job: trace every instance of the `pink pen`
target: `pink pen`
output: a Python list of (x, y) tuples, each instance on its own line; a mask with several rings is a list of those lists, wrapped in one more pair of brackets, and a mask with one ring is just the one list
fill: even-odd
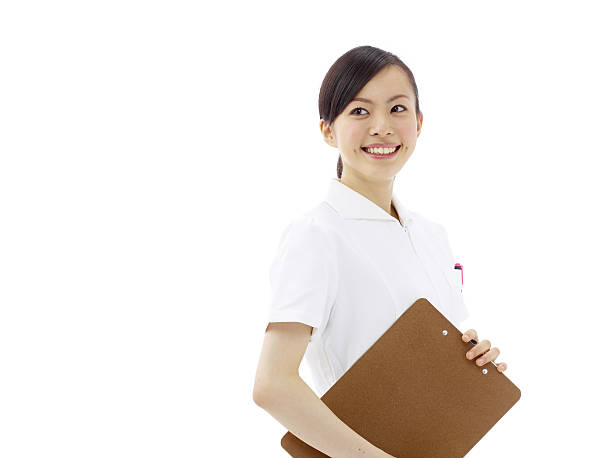
[(461, 271), (461, 285), (463, 285), (463, 267), (460, 263), (456, 263), (454, 267), (456, 269), (462, 270)]

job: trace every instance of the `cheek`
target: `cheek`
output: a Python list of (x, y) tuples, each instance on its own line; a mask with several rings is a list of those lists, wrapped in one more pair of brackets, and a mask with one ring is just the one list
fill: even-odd
[(346, 129), (346, 135), (347, 143), (351, 145), (351, 147), (356, 149), (360, 147), (363, 140), (367, 135), (367, 130), (364, 130), (364, 128), (359, 126), (351, 126)]
[(415, 141), (417, 137), (416, 132), (416, 124), (412, 123), (410, 124), (404, 125), (399, 128), (398, 131), (399, 136), (406, 141), (413, 142)]

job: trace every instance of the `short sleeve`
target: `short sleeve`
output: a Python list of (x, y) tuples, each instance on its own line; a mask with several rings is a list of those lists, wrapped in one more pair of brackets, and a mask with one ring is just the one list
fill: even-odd
[(268, 315), (268, 322), (300, 322), (314, 327), (312, 336), (320, 334), (327, 324), (337, 291), (337, 267), (333, 247), (326, 230), (310, 217), (302, 217), (291, 222), (283, 231), (276, 255), (270, 267), (269, 275), (271, 288), (271, 300)]
[(449, 268), (449, 278), (451, 279), (453, 288), (453, 307), (451, 320), (456, 327), (459, 328), (459, 324), (471, 316), (465, 304), (462, 291), (461, 276), (461, 271), (454, 269), (454, 265), (458, 262), (454, 257), (446, 229), (442, 226), (438, 225), (441, 230), (442, 236), (442, 247), (445, 259), (445, 268)]

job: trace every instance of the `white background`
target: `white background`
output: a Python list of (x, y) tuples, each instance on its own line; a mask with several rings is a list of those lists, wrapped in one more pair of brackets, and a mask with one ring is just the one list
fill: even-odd
[(0, 23), (0, 457), (284, 457), (279, 441), (286, 429), (251, 400), (254, 377), (264, 334), (269, 296), (268, 271), (283, 228), (293, 218), (321, 201), (336, 170), (337, 150), (325, 144), (318, 128), (318, 91), (326, 71), (342, 53), (366, 43), (395, 53), (414, 71), (425, 121), (416, 149), (396, 180), (396, 188), (405, 206), (446, 226), (456, 259), (464, 265), (464, 297), (472, 316), (465, 324), (502, 351), (496, 362), (508, 362), (507, 376), (522, 390), (522, 398), (469, 453), (469, 457), (607, 456), (611, 402), (608, 387), (611, 306), (610, 127), (612, 109), (609, 19), (602, 2), (408, 2), (208, 2), (119, 1), (95, 2), (1, 2)]

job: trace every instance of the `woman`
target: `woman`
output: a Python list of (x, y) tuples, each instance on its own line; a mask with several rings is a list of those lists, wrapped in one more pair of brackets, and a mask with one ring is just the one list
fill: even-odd
[[(461, 295), (461, 271), (456, 269), (445, 228), (403, 207), (393, 189), (395, 177), (412, 154), (421, 130), (423, 116), (419, 108), (417, 87), (411, 70), (395, 55), (371, 46), (361, 46), (348, 51), (332, 65), (322, 84), (319, 98), (320, 128), (325, 142), (339, 150), (337, 178), (332, 179), (325, 200), (301, 217), (291, 222), (283, 233), (278, 253), (271, 267), (272, 297), (269, 318), (253, 391), (254, 400), (300, 439), (329, 456), (391, 457), (387, 453), (371, 444), (340, 420), (319, 398), (395, 321), (418, 298), (425, 297), (456, 326), (469, 315)], [(477, 358), (479, 366), (499, 356), (499, 349), (491, 347), (487, 339), (474, 346), (467, 359)], [(299, 377), (299, 367), (304, 354), (310, 365), (318, 395)], [(477, 338), (476, 330), (470, 329), (463, 336), (464, 341)], [(499, 362), (497, 369), (502, 372), (508, 365)]]

